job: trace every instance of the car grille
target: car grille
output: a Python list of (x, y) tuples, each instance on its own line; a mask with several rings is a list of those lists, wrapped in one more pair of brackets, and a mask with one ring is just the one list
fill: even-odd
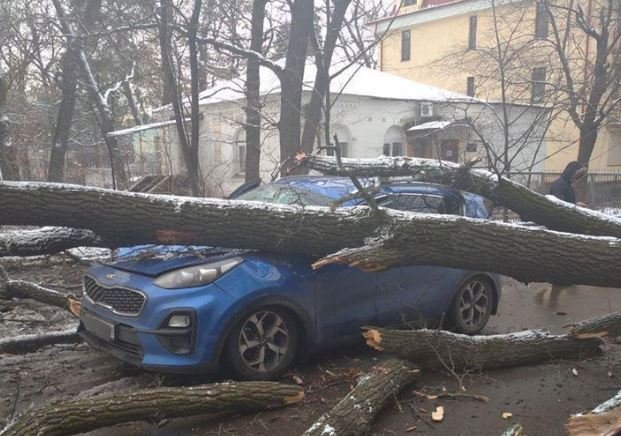
[(99, 285), (92, 277), (84, 276), (84, 293), (94, 302), (108, 308), (115, 313), (122, 315), (138, 315), (141, 311), (145, 302), (145, 296), (139, 292), (124, 288), (113, 287), (109, 288)]

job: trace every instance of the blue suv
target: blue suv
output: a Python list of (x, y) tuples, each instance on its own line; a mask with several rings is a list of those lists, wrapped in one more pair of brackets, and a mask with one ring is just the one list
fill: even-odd
[[(407, 266), (379, 272), (364, 272), (354, 267), (329, 265), (314, 271), (310, 265), (316, 259), (298, 255), (285, 256), (266, 252), (187, 246), (141, 246), (119, 249), (113, 261), (93, 265), (85, 274), (79, 333), (88, 343), (145, 369), (164, 372), (206, 372), (225, 365), (243, 378), (261, 380), (277, 378), (299, 358), (326, 348), (361, 339), (360, 327), (366, 325), (437, 325), (440, 320), (454, 330), (469, 334), (478, 333), (496, 311), (501, 291), (500, 277), (488, 273), (433, 266)], [(464, 215), (475, 218), (487, 218), (488, 213), (481, 197), (437, 185), (409, 182), (384, 184), (374, 191), (375, 200), (382, 207), (415, 212)], [(339, 201), (342, 208), (363, 203), (350, 195), (356, 190), (349, 179), (337, 177), (294, 176), (235, 193), (238, 200), (254, 200), (283, 204), (332, 206)]]

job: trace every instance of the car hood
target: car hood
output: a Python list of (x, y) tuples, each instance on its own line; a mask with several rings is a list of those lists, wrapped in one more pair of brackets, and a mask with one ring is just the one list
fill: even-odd
[(250, 251), (198, 246), (175, 246), (143, 245), (141, 246), (125, 247), (115, 250), (111, 260), (101, 262), (104, 264), (125, 271), (154, 277), (170, 271), (186, 267), (218, 261), (229, 257), (238, 256)]

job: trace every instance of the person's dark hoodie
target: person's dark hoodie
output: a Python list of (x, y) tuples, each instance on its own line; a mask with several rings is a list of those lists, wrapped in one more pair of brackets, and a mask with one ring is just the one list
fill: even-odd
[(559, 178), (553, 182), (550, 188), (550, 194), (564, 201), (575, 204), (576, 203), (575, 192), (571, 184), (577, 171), (581, 169), (582, 165), (576, 161), (571, 161), (566, 167)]

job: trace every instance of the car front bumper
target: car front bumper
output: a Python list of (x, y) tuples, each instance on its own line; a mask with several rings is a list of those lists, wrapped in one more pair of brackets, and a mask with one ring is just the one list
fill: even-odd
[[(87, 274), (103, 287), (114, 288), (118, 287), (137, 290), (145, 295), (146, 302), (138, 313), (133, 315), (117, 313), (112, 308), (95, 301), (86, 296), (82, 298), (82, 307), (78, 332), (89, 344), (122, 360), (145, 369), (161, 372), (209, 372), (217, 369), (223, 334), (224, 323), (233, 299), (214, 283), (202, 287), (174, 290), (163, 289), (154, 286), (150, 277), (118, 270), (105, 265), (94, 265)], [(189, 328), (169, 327), (169, 319), (174, 314), (190, 314), (192, 321)], [(185, 346), (180, 342), (185, 339)]]

